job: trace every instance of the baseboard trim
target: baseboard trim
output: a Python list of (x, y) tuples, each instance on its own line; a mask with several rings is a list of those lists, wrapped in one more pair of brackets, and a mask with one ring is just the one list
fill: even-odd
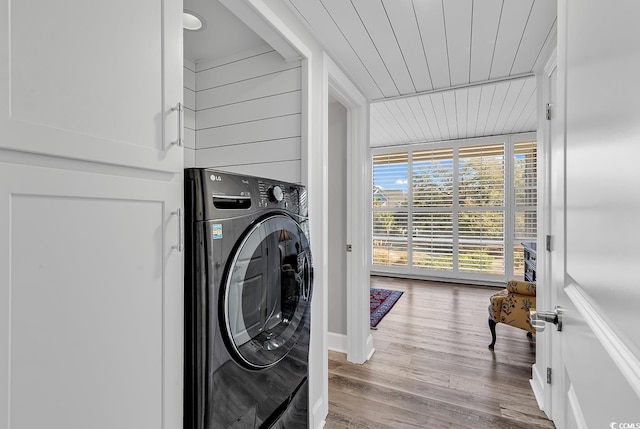
[(334, 351), (342, 353), (347, 354), (347, 337), (346, 335), (329, 332), (328, 335), (328, 349)]
[(539, 377), (538, 371), (534, 369), (532, 370), (533, 378), (529, 380), (533, 392), (538, 405), (539, 409), (545, 411), (544, 394), (544, 386), (543, 381)]
[(366, 361), (370, 360), (373, 355), (375, 351), (375, 350), (373, 342), (373, 337), (370, 333), (367, 339), (366, 343), (367, 351), (368, 351)]
[[(324, 402), (322, 398), (321, 398), (316, 401), (316, 402), (312, 408), (312, 427), (316, 429), (323, 429), (326, 423), (325, 416), (319, 417), (318, 414), (320, 412)], [(317, 424), (315, 423), (318, 419), (319, 421)]]

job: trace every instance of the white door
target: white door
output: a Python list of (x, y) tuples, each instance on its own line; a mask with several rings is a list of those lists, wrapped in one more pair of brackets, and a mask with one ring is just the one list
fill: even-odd
[(640, 296), (637, 280), (640, 232), (637, 221), (640, 217), (640, 176), (637, 172), (637, 145), (640, 140), (640, 80), (636, 77), (640, 64), (637, 24), (640, 20), (640, 3), (624, 1), (604, 2), (592, 1), (576, 3), (565, 0), (559, 2), (558, 29), (558, 98), (554, 112), (557, 117), (551, 143), (552, 187), (551, 223), (552, 237), (551, 279), (557, 305), (561, 307), (562, 331), (553, 330), (552, 416), (558, 428), (640, 428), (640, 335), (637, 312)]
[(77, 0), (49, 1), (45, 0), (23, 1), (0, 0), (0, 103), (0, 148), (165, 171), (182, 171), (182, 149), (170, 143), (178, 139), (178, 112), (170, 109), (182, 101), (182, 31), (181, 22), (182, 0), (117, 0), (100, 2)]

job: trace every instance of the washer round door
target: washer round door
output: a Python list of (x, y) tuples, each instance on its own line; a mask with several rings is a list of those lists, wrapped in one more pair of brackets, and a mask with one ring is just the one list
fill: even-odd
[(289, 216), (277, 214), (264, 218), (252, 226), (243, 237), (229, 263), (221, 304), (222, 325), (226, 331), (226, 339), (233, 355), (240, 364), (251, 369), (260, 369), (269, 367), (282, 360), (296, 344), (303, 330), (308, 328), (306, 321), (310, 305), (312, 282), (312, 271), (309, 244), (306, 234), (298, 223)]

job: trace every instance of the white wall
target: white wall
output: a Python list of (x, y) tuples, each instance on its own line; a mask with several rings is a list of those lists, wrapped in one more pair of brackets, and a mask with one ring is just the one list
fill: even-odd
[(183, 82), (184, 116), (185, 120), (184, 129), (184, 163), (185, 167), (195, 167), (195, 122), (196, 100), (196, 65), (186, 58), (184, 59)]
[(329, 252), (328, 295), (329, 299), (328, 314), (329, 348), (339, 351), (345, 352), (344, 344), (337, 344), (333, 342), (347, 335), (346, 305), (347, 300), (346, 285), (346, 272), (345, 247), (347, 243), (346, 210), (346, 183), (347, 153), (346, 149), (347, 137), (347, 110), (338, 102), (330, 102), (328, 110), (328, 143), (329, 165), (328, 186), (331, 191), (329, 195), (329, 220), (328, 224), (329, 244)]
[[(209, 167), (234, 172), (274, 178), (291, 182), (301, 182), (301, 62), (297, 61), (287, 63), (271, 46), (264, 46), (229, 57), (196, 64), (195, 75), (195, 164), (199, 167)], [(191, 125), (185, 116), (186, 129)]]

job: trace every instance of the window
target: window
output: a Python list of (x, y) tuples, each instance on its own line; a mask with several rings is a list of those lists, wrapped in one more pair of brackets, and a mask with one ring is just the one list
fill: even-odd
[(537, 141), (521, 141), (514, 144), (514, 188), (515, 192), (514, 249), (514, 276), (520, 278), (524, 277), (523, 247), (521, 243), (525, 241), (535, 241), (537, 234)]
[(442, 149), (431, 149), (413, 152), (412, 168), (412, 265), (418, 268), (453, 271), (453, 170), (453, 148)]
[(406, 266), (408, 262), (408, 246), (407, 233), (408, 229), (407, 194), (408, 172), (408, 152), (402, 153), (393, 153), (374, 156), (373, 165), (373, 244), (373, 264), (383, 266)]
[(426, 275), (464, 279), (482, 279), (500, 281), (512, 276), (523, 278), (522, 241), (535, 240), (537, 227), (536, 220), (536, 141), (531, 139), (526, 140), (520, 135), (456, 141), (431, 144), (415, 145), (403, 151), (391, 152), (375, 148), (372, 161), (373, 171), (373, 270), (392, 273)]
[(468, 146), (459, 149), (458, 168), (458, 198), (460, 209), (458, 213), (459, 245), (459, 271), (499, 274), (504, 274), (505, 270), (504, 258), (505, 254), (504, 238), (505, 226), (505, 212), (504, 208), (505, 182), (504, 143), (490, 145)]

